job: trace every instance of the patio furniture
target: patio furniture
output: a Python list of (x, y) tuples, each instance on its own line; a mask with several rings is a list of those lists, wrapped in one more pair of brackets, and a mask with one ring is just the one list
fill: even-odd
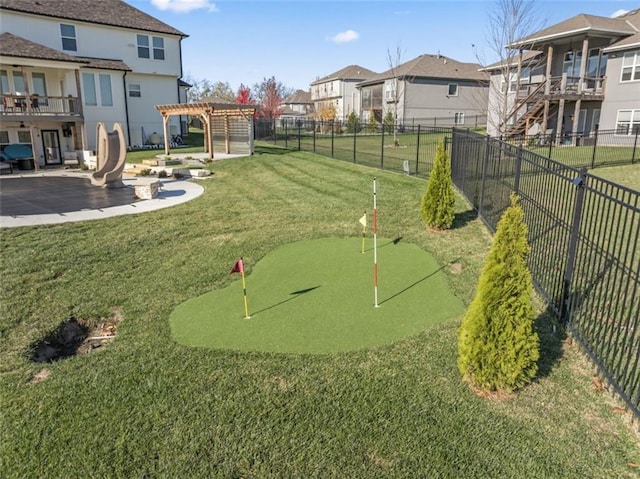
[(35, 167), (33, 153), (30, 145), (22, 144), (10, 144), (5, 147), (2, 153), (2, 158), (4, 162), (8, 161), (17, 164), (19, 170), (33, 170)]

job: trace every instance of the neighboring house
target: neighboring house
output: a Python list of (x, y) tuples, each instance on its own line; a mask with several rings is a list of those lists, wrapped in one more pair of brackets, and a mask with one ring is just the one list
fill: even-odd
[[(185, 101), (184, 91), (189, 85), (178, 82), (182, 74), (181, 55), (181, 41), (185, 34), (120, 0), (102, 0), (88, 3), (84, 0), (45, 1), (30, 0), (0, 0), (0, 85), (3, 101), (0, 113), (0, 149), (11, 143), (30, 144), (39, 165), (58, 164), (82, 150), (95, 150), (97, 122), (103, 122), (110, 131), (114, 122), (122, 123), (128, 146), (142, 146), (152, 133), (164, 131), (162, 118), (155, 109), (155, 105)], [(176, 116), (171, 128), (171, 134), (183, 133), (185, 127)]]
[(311, 93), (300, 90), (296, 90), (295, 92), (285, 98), (282, 103), (280, 118), (290, 124), (295, 124), (297, 120), (303, 120), (312, 118), (314, 113), (313, 102), (311, 99)]
[(360, 101), (359, 92), (355, 85), (374, 76), (377, 73), (357, 65), (351, 65), (322, 78), (318, 79), (311, 83), (311, 97), (317, 117), (327, 119), (328, 112), (332, 113), (333, 119), (344, 122), (350, 113), (360, 111)]
[(373, 115), (379, 123), (390, 112), (400, 125), (411, 122), (419, 123), (426, 120), (441, 119), (438, 124), (449, 124), (464, 125), (468, 124), (467, 119), (471, 117), (484, 116), (486, 109), (489, 75), (478, 71), (480, 65), (473, 63), (463, 63), (441, 55), (424, 54), (375, 76), (357, 85), (361, 98), (360, 119), (366, 122)]
[[(482, 69), (491, 73), (491, 89), (488, 108), (490, 119), (488, 129), (489, 134), (510, 136), (541, 133), (556, 133), (560, 141), (564, 132), (578, 132), (584, 135), (593, 134), (597, 124), (600, 130), (617, 130), (618, 135), (632, 135), (633, 127), (640, 127), (640, 10), (635, 10), (615, 18), (581, 14), (516, 41), (505, 47), (522, 52), (512, 56), (511, 68), (505, 68), (505, 61)], [(506, 110), (506, 115), (499, 113)]]

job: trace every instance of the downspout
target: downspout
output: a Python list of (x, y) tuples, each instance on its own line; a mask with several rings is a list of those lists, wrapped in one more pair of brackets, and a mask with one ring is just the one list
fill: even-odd
[(125, 106), (125, 116), (127, 128), (127, 145), (131, 147), (131, 136), (129, 116), (128, 105), (128, 100), (126, 80), (127, 71), (125, 69), (123, 77), (124, 102)]
[[(182, 42), (184, 38), (182, 35), (179, 40), (179, 51), (180, 69), (180, 73), (178, 81), (176, 82), (178, 103), (181, 103), (180, 90), (179, 80), (183, 77), (182, 50)], [(179, 117), (179, 126), (180, 136), (185, 136), (185, 134), (188, 134), (188, 125), (187, 128), (187, 132), (183, 131), (182, 114)], [(187, 118), (187, 124), (188, 122), (188, 116)], [(186, 96), (186, 91), (185, 94)]]

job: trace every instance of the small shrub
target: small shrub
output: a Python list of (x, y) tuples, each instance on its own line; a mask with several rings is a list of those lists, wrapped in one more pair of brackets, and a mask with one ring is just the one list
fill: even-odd
[(394, 116), (392, 112), (390, 111), (389, 111), (383, 120), (383, 124), (385, 133), (392, 134), (394, 130), (395, 124)]
[(367, 125), (367, 131), (370, 133), (374, 133), (377, 131), (378, 127), (378, 123), (375, 118), (373, 111), (371, 111), (369, 119)]
[(362, 128), (361, 129), (360, 121), (358, 116), (355, 112), (351, 112), (348, 117), (347, 121), (346, 130), (349, 133), (356, 133), (360, 132)]
[(167, 178), (168, 176), (168, 174), (166, 170), (160, 170), (158, 173), (158, 178)]
[(151, 175), (152, 171), (150, 168), (147, 168), (140, 171), (140, 176), (147, 176)]
[(172, 175), (174, 179), (179, 179), (183, 178), (184, 175), (182, 173), (174, 172), (176, 173), (172, 173), (174, 174)]
[(204, 158), (204, 163), (207, 165), (209, 165), (213, 163), (213, 160), (210, 158), (206, 158), (205, 160)]
[(426, 191), (422, 199), (421, 206), (421, 211), (423, 219), (428, 227), (439, 229), (449, 229), (453, 222), (455, 214), (454, 206), (455, 204), (455, 195), (452, 183), (450, 162), (441, 139), (437, 145), (436, 155), (433, 167), (429, 176)]
[(504, 213), (498, 223), (492, 247), (480, 277), (476, 294), (464, 318), (458, 333), (458, 366), (463, 378), (475, 386), (488, 391), (513, 391), (528, 384), (536, 375), (539, 356), (539, 338), (534, 326), (535, 314), (532, 303), (533, 282), (526, 260), (530, 248), (527, 239), (527, 226), (524, 220), (524, 213), (518, 202), (517, 196), (512, 194), (511, 205)]

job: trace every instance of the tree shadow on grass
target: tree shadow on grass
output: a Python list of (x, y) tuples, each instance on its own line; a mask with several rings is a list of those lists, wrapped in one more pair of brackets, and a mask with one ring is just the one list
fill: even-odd
[(281, 146), (271, 145), (267, 145), (263, 144), (261, 145), (255, 145), (254, 150), (256, 154), (261, 154), (282, 155), (292, 153), (290, 149)]
[(452, 224), (451, 229), (456, 229), (461, 228), (465, 226), (474, 220), (478, 217), (477, 210), (471, 209), (469, 210), (455, 214), (455, 216)]
[(535, 327), (540, 339), (540, 357), (538, 361), (538, 370), (537, 377), (539, 378), (548, 376), (556, 365), (561, 359), (563, 355), (563, 344), (567, 337), (566, 330), (560, 323), (554, 310), (549, 307), (535, 319)]

